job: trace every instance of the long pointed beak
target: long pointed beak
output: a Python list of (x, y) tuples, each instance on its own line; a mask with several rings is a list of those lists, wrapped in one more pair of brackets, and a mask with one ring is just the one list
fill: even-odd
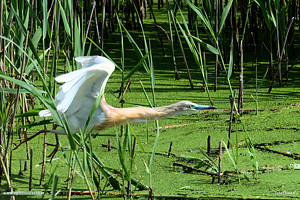
[(197, 110), (204, 110), (213, 109), (217, 109), (217, 107), (204, 105), (195, 105), (193, 108)]

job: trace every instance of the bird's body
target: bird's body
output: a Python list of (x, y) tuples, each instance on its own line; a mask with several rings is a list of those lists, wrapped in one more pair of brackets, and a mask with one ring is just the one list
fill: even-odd
[[(78, 57), (74, 60), (82, 64), (82, 68), (78, 70), (56, 77), (56, 82), (64, 82), (56, 96), (55, 104), (60, 114), (64, 113), (68, 122), (71, 132), (76, 133), (84, 129), (86, 123), (90, 112), (95, 101), (98, 96), (102, 95), (106, 84), (109, 77), (115, 68), (114, 64), (105, 57), (97, 56), (89, 56), (85, 57)], [(88, 126), (87, 131), (98, 132), (111, 127), (130, 123), (130, 124), (156, 120), (169, 116), (206, 109), (213, 109), (216, 107), (198, 105), (188, 101), (182, 101), (168, 106), (151, 108), (145, 107), (119, 108), (115, 108), (106, 103), (104, 96), (103, 96), (100, 104), (97, 108)], [(43, 110), (38, 114), (42, 117), (52, 116), (50, 110)], [(51, 131), (56, 133), (65, 134), (64, 129)]]
[(98, 124), (94, 127), (95, 131), (99, 131), (115, 126), (124, 125), (128, 123), (130, 124), (146, 122), (147, 121), (152, 121), (167, 117), (178, 114), (182, 111), (179, 107), (181, 105), (186, 105), (187, 108), (193, 102), (184, 101), (173, 104), (168, 106), (162, 107), (156, 107), (152, 108), (137, 106), (139, 107), (123, 108), (115, 108), (107, 104), (104, 97), (101, 102), (101, 106), (103, 110), (105, 117), (102, 122)]
[[(187, 101), (182, 101), (168, 106), (151, 108), (145, 107), (119, 108), (115, 108), (106, 103), (103, 93), (108, 79), (115, 68), (114, 64), (106, 58), (101, 56), (84, 56), (75, 58), (76, 61), (81, 63), (82, 67), (81, 69), (65, 74), (59, 76), (54, 79), (58, 82), (64, 82), (64, 84), (60, 86), (59, 91), (56, 96), (55, 105), (59, 114), (64, 119), (63, 114), (66, 118), (70, 129), (71, 134), (78, 133), (84, 130), (92, 108), (97, 98), (101, 95), (102, 97), (100, 104), (96, 109), (90, 121), (86, 130), (88, 132), (99, 132), (108, 128), (121, 125), (138, 123), (157, 120), (165, 117), (208, 109), (214, 109), (217, 107), (200, 105)], [(16, 149), (22, 144), (32, 139), (41, 133), (51, 132), (58, 134), (66, 134), (65, 129), (58, 130), (42, 130), (29, 137), (25, 136), (22, 140), (14, 149)], [(52, 113), (57, 111), (47, 109), (39, 112), (40, 117), (52, 117)], [(56, 134), (56, 143), (55, 148), (50, 155), (52, 159), (59, 148), (58, 139)]]

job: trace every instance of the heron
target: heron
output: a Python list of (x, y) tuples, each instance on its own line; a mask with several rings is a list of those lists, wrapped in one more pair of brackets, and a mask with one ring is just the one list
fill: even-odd
[[(55, 78), (56, 81), (65, 83), (60, 86), (54, 102), (58, 112), (60, 115), (64, 115), (69, 125), (70, 131), (73, 134), (84, 130), (89, 114), (96, 99), (102, 94), (102, 98), (100, 104), (96, 109), (92, 117), (91, 118), (86, 130), (88, 133), (99, 132), (112, 127), (121, 125), (139, 123), (156, 120), (175, 115), (195, 112), (200, 110), (215, 109), (217, 108), (213, 106), (199, 105), (189, 101), (182, 101), (167, 106), (150, 108), (141, 106), (126, 108), (115, 108), (106, 103), (104, 95), (104, 91), (107, 81), (114, 70), (115, 66), (110, 60), (102, 56), (81, 56), (74, 59), (82, 65), (81, 69), (61, 75)], [(60, 129), (58, 130), (42, 130), (30, 137), (21, 139), (22, 141), (16, 148), (23, 143), (30, 140), (42, 132), (50, 132), (58, 134), (66, 134), (65, 129)], [(39, 112), (39, 117), (52, 117), (51, 110), (47, 109)]]

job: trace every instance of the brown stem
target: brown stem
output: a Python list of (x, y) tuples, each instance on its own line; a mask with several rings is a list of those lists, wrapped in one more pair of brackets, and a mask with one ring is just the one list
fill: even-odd
[(238, 113), (241, 113), (241, 109), (243, 108), (243, 40), (242, 38), (240, 47), (241, 61), (240, 71), (239, 80), (239, 91), (238, 106)]
[[(52, 21), (50, 33), (50, 34), (52, 38), (54, 26), (55, 21), (54, 18), (55, 20), (56, 10), (56, 3), (57, 1), (55, 0), (54, 3), (54, 7), (52, 17)], [(46, 65), (45, 70), (45, 74), (47, 74), (49, 62), (50, 56), (50, 52), (52, 51), (50, 51), (52, 47), (52, 44), (50, 39), (49, 45), (49, 49), (47, 57)], [(60, 10), (60, 7), (59, 8)]]
[[(277, 76), (279, 73), (282, 59), (283, 55), (283, 51), (285, 47), (289, 31), (294, 20), (294, 17), (292, 18), (286, 33), (283, 45), (281, 51), (280, 57), (277, 70), (274, 76), (268, 92), (269, 93), (270, 93), (275, 83), (275, 80)], [(281, 76), (280, 79), (281, 81)]]
[(218, 173), (219, 177), (218, 175), (219, 179), (217, 180), (219, 180), (219, 184), (221, 184), (221, 176), (222, 178), (221, 171), (221, 164), (222, 150), (222, 139), (219, 144), (219, 169)]
[[(105, 13), (106, 0), (102, 0), (102, 17), (101, 32), (101, 46), (100, 46), (103, 51), (104, 45), (104, 28), (106, 17), (105, 19), (106, 11)], [(101, 56), (103, 56), (102, 50), (101, 52)]]
[(97, 16), (97, 12), (95, 8), (94, 10), (95, 24), (97, 36), (98, 42), (99, 44), (97, 45), (101, 45), (101, 41), (100, 36), (98, 25)]
[[(229, 130), (228, 137), (230, 140), (231, 136), (232, 126), (233, 116), (233, 112), (235, 103), (235, 99), (237, 90), (235, 90), (234, 93), (234, 95), (231, 102), (231, 110), (230, 119)], [(227, 148), (231, 147), (230, 146), (230, 143), (228, 139), (228, 143)]]
[[(215, 24), (216, 33), (218, 33), (219, 30), (218, 29), (219, 13), (219, 0), (216, 0), (216, 9)], [(214, 91), (217, 91), (217, 83), (218, 67), (218, 56), (216, 53), (215, 60), (215, 80)], [(216, 44), (218, 47), (218, 39), (217, 37)]]
[(41, 173), (40, 182), (40, 186), (42, 186), (42, 182), (44, 181), (45, 168), (46, 162), (46, 156), (47, 140), (47, 134), (45, 131), (44, 135), (44, 139), (43, 152), (43, 163)]
[[(18, 86), (15, 102), (14, 106), (14, 110), (12, 114), (11, 123), (8, 132), (8, 136), (7, 143), (5, 151), (3, 158), (4, 163), (6, 163), (6, 158), (8, 151), (9, 146), (11, 138), (13, 134), (14, 123), (17, 109), (17, 107), (19, 99), (18, 97), (20, 96), (20, 86)], [(23, 56), (22, 66), (21, 67), (20, 76), (19, 80), (22, 80), (24, 71), (26, 58), (25, 53)], [(27, 33), (26, 37), (24, 50), (26, 51), (28, 42), (29, 31), (27, 31)], [(2, 172), (1, 173), (2, 175)]]
[(285, 73), (285, 74), (282, 75), (282, 78), (287, 77), (287, 76), (290, 71), (294, 66), (300, 57), (300, 56), (298, 57), (297, 58), (289, 68)]
[(29, 191), (31, 191), (32, 187), (32, 173), (33, 161), (32, 156), (33, 158), (33, 151), (34, 150), (30, 149), (30, 169), (29, 184)]
[(83, 46), (85, 46), (87, 37), (89, 32), (89, 29), (91, 22), (95, 7), (96, 3), (94, 0), (92, 4), (92, 9), (91, 14), (89, 19), (87, 28), (86, 33), (86, 37), (85, 35)]

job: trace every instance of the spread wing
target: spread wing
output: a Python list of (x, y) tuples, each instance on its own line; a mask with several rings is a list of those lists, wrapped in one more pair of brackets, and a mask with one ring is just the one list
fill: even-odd
[(56, 77), (55, 80), (58, 82), (66, 82), (60, 86), (59, 91), (56, 97), (55, 104), (58, 110), (62, 112), (67, 116), (71, 115), (80, 109), (86, 101), (86, 99), (96, 99), (99, 95), (102, 89), (104, 90), (106, 84), (108, 79), (115, 68), (114, 64), (106, 58), (101, 56), (84, 56), (75, 58), (76, 61), (82, 63), (82, 68), (78, 70)]

